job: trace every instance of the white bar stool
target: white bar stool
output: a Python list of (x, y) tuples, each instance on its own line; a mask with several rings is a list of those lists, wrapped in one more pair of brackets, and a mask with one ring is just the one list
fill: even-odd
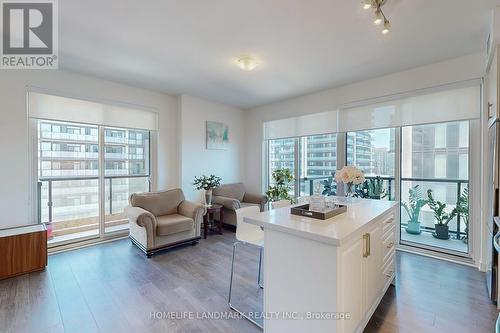
[(263, 328), (261, 325), (241, 311), (233, 306), (231, 302), (234, 267), (234, 265), (236, 248), (238, 244), (246, 244), (256, 246), (259, 248), (260, 252), (258, 275), (258, 279), (257, 283), (260, 288), (263, 288), (261, 281), (261, 275), (262, 259), (264, 244), (264, 234), (262, 229), (258, 226), (247, 223), (243, 221), (244, 217), (260, 213), (259, 207), (255, 206), (241, 208), (236, 210), (237, 223), (236, 230), (236, 237), (237, 241), (234, 242), (231, 268), (231, 272), (228, 301), (229, 307), (257, 326)]

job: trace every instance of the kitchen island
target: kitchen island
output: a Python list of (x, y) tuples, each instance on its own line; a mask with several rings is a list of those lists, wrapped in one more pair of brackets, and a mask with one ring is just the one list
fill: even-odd
[(326, 220), (320, 220), (290, 214), (290, 206), (245, 217), (246, 222), (260, 226), (264, 229), (264, 333), (295, 333), (312, 332), (345, 333), (362, 332), (386, 291), (395, 278), (395, 226), (396, 202), (364, 199), (354, 199), (352, 203), (348, 203), (347, 212)]

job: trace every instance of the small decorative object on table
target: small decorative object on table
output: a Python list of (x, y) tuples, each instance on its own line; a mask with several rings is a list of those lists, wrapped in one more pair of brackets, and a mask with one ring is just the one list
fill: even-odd
[(354, 185), (359, 185), (365, 181), (365, 177), (362, 171), (357, 168), (358, 167), (352, 166), (345, 166), (340, 170), (335, 173), (335, 180), (340, 183), (344, 183), (346, 186), (346, 197), (351, 199), (354, 195)]
[(314, 193), (314, 195), (310, 197), (309, 206), (309, 210), (314, 211), (321, 211), (325, 210), (326, 206), (326, 200), (324, 196), (323, 197), (321, 189), (321, 185), (319, 182), (315, 184)]
[(211, 206), (212, 198), (212, 190), (220, 185), (221, 181), (221, 178), (217, 176), (213, 175), (208, 176), (202, 175), (201, 177), (197, 177), (195, 176), (193, 184), (195, 189), (198, 190), (205, 190), (205, 204), (208, 208), (209, 207)]

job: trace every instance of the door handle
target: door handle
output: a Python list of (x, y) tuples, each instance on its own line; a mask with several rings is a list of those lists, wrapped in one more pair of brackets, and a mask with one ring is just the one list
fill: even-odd
[(363, 249), (364, 247), (363, 253), (363, 257), (366, 258), (370, 256), (370, 235), (371, 234), (367, 233), (363, 235), (364, 244)]

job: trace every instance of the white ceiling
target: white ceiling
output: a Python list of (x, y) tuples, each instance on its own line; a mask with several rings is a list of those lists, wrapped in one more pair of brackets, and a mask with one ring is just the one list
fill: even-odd
[[(114, 0), (59, 0), (60, 32), (60, 67), (169, 93), (182, 93), (191, 94), (246, 108), (382, 75), (484, 50), (489, 27), (490, 10), (494, 7), (495, 0), (387, 0), (384, 10), (392, 25), (392, 30), (388, 36), (380, 35), (380, 28), (373, 25), (370, 12), (362, 10), (359, 0)], [(235, 64), (236, 57), (249, 54), (260, 59), (261, 65), (252, 72), (241, 71)]]

